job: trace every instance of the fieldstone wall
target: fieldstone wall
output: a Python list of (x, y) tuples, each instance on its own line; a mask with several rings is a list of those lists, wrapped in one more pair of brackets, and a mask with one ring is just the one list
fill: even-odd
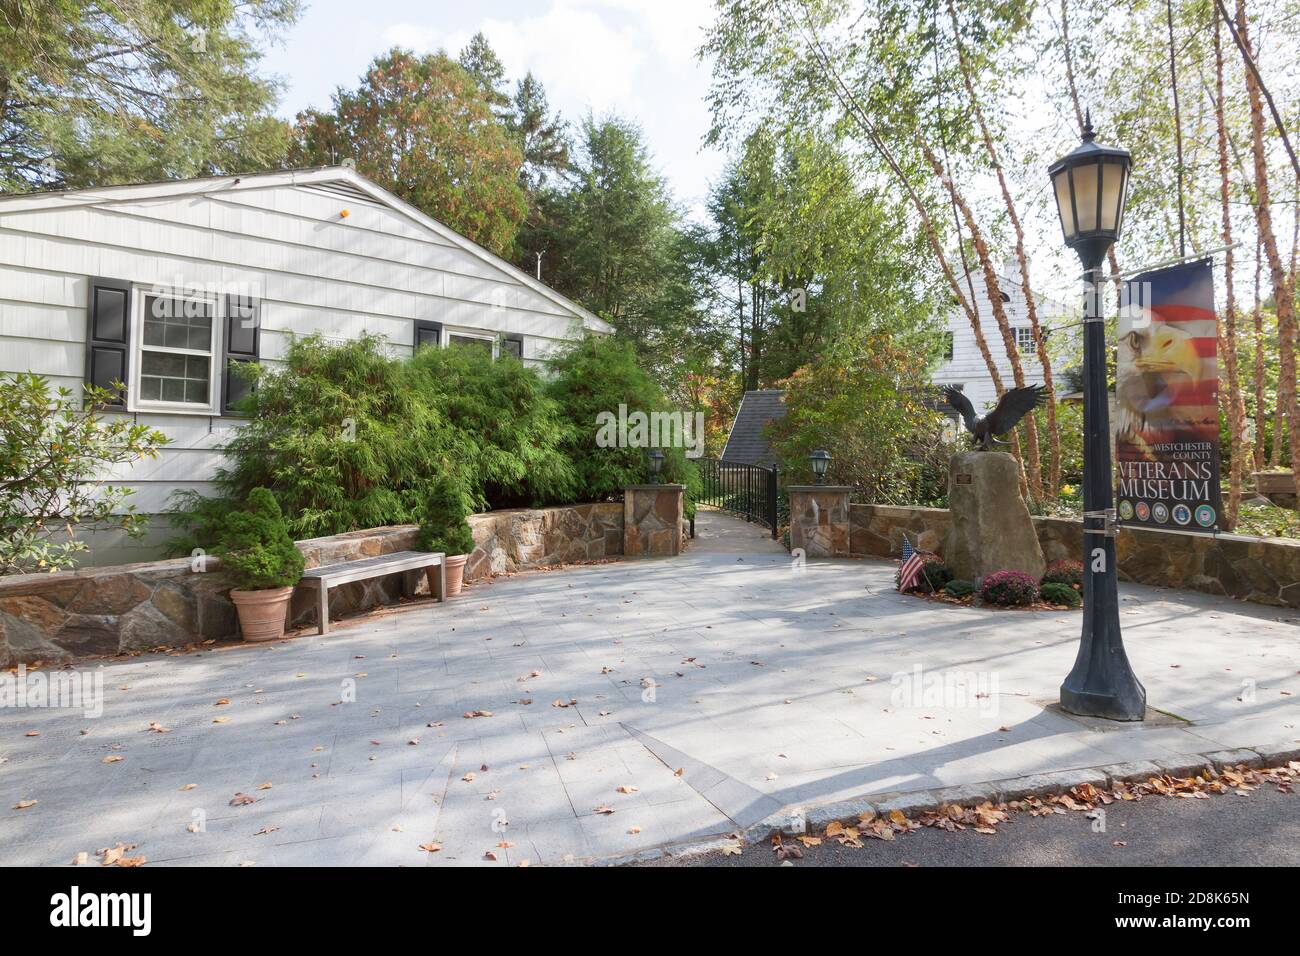
[(469, 519), (477, 546), (466, 565), (465, 581), (473, 581), (484, 577), (527, 569), (581, 561), (598, 560), (623, 555), (624, 505), (616, 502), (543, 509), (514, 509), (473, 516)]
[[(39, 661), (63, 661), (86, 656), (122, 654), (238, 636), (238, 621), (218, 560), (208, 557), (202, 564), (182, 559), (42, 574), (0, 576), (0, 667)], [(623, 538), (623, 504), (603, 503), (544, 509), (518, 509), (470, 516), (476, 547), (466, 567), (466, 580), (573, 561), (621, 555)], [(398, 525), (297, 542), (309, 568), (414, 548), (418, 528)], [(342, 586), (331, 590), (331, 614), (345, 614), (396, 601), (403, 594), (428, 594), (425, 575), (410, 572)], [(290, 603), (289, 622), (293, 626), (315, 621), (315, 594), (301, 588)]]
[(673, 556), (680, 554), (684, 545), (683, 523), (684, 515), (684, 484), (652, 484), (629, 486), (624, 490), (623, 515), (623, 552), (626, 557), (650, 557)]
[(851, 552), (850, 496), (853, 488), (846, 486), (815, 485), (802, 485), (787, 487), (790, 505), (790, 544), (792, 550), (802, 549), (806, 557), (847, 557)]
[[(1124, 527), (1117, 538), (1118, 571), (1120, 579), (1161, 587), (1191, 589), (1267, 605), (1300, 608), (1300, 541), (1229, 534), (1208, 535), (1189, 532)], [(851, 546), (853, 556), (896, 557), (900, 554), (903, 531), (920, 549), (940, 552), (950, 524), (948, 510), (856, 504), (850, 506)], [(1036, 517), (1032, 518), (1046, 562), (1081, 558), (1083, 550), (1082, 521), (1066, 518)]]

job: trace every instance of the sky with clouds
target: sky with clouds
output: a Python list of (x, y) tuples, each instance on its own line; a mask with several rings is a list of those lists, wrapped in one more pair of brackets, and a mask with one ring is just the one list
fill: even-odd
[(267, 55), (266, 68), (286, 81), (279, 112), (288, 119), (307, 106), (326, 108), (337, 86), (354, 86), (373, 56), (397, 44), (421, 52), (443, 49), (455, 56), (477, 30), (485, 33), (513, 81), (530, 69), (544, 84), (553, 108), (573, 123), (590, 111), (600, 116), (611, 111), (641, 124), (658, 169), (665, 175), (677, 200), (696, 213), (711, 181), (718, 177), (725, 158), (718, 150), (700, 148), (710, 122), (705, 100), (711, 69), (695, 57), (714, 8), (711, 0), (479, 0), (470, 3), (441, 0), (370, 0), (363, 4), (342, 0), (307, 0), (301, 19)]

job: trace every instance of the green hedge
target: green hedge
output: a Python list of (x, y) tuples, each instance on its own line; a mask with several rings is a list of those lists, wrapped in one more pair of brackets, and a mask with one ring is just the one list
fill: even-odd
[[(556, 358), (549, 381), (511, 356), (493, 360), (485, 350), (465, 347), (422, 348), (410, 359), (393, 356), (378, 336), (333, 344), (316, 335), (293, 340), (280, 367), (239, 366), (257, 385), (240, 410), (249, 418), (226, 445), (227, 465), (217, 473), (218, 498), (182, 492), (174, 500), (174, 513), (185, 534), (171, 543), (175, 554), (214, 544), (229, 513), (259, 486), (272, 490), (292, 535), (299, 539), (393, 524), (422, 523), (436, 481), (453, 481), (476, 510), (556, 505), (605, 499), (620, 494), (626, 484), (646, 481), (646, 448), (601, 448), (596, 441), (598, 412), (626, 407), (650, 412), (669, 408), (658, 386), (637, 364), (629, 348), (610, 339), (585, 339)], [(699, 490), (696, 469), (680, 449), (667, 449), (662, 478)]]

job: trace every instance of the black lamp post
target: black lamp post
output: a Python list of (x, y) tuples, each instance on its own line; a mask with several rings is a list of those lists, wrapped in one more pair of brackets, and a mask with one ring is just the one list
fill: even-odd
[(647, 456), (650, 476), (650, 482), (655, 484), (660, 483), (660, 475), (665, 456), (663, 452), (659, 449), (655, 449), (649, 452)]
[(825, 478), (831, 458), (831, 455), (825, 449), (816, 449), (810, 453), (809, 457), (816, 484), (821, 485), (825, 484)]
[(1066, 243), (1079, 255), (1084, 271), (1084, 488), (1083, 621), (1081, 641), (1075, 664), (1060, 688), (1060, 706), (1071, 713), (1120, 720), (1143, 720), (1145, 715), (1146, 691), (1133, 672), (1124, 650), (1118, 613), (1115, 535), (1117, 524), (1113, 502), (1104, 315), (1101, 306), (1102, 265), (1107, 252), (1120, 235), (1131, 160), (1127, 150), (1097, 145), (1089, 114), (1080, 146), (1048, 168)]

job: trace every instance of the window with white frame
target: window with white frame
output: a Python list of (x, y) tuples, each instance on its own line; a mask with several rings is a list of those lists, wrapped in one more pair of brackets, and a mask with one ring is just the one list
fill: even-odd
[(215, 412), (217, 378), (215, 370), (218, 347), (219, 311), (216, 299), (151, 289), (140, 290), (136, 297), (140, 311), (135, 343), (136, 359), (133, 363), (136, 379), (134, 394), (136, 407)]
[(1026, 326), (1021, 326), (1014, 329), (1017, 346), (1020, 352), (1025, 353), (1035, 352), (1036, 346), (1032, 327)]

